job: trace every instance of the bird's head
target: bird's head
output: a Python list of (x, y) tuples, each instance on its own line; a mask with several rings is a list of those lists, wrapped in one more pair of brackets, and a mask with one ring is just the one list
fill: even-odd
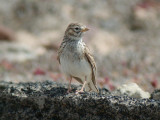
[(83, 33), (89, 30), (87, 27), (79, 23), (72, 23), (70, 24), (69, 24), (65, 32), (65, 36), (66, 36), (72, 39), (73, 40), (78, 40), (82, 38)]

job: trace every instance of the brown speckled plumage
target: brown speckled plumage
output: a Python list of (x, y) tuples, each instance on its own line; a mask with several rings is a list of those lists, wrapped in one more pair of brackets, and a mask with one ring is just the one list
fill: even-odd
[[(82, 89), (79, 91), (77, 92), (83, 92), (83, 88), (85, 88), (86, 91), (90, 91), (92, 90), (96, 92), (99, 92), (96, 86), (96, 78), (95, 80), (96, 72), (96, 64), (93, 57), (90, 53), (89, 49), (86, 45), (82, 40), (82, 37), (84, 32), (89, 30), (87, 27), (81, 24), (77, 23), (71, 23), (67, 28), (62, 42), (58, 51), (58, 56), (57, 58), (60, 64), (62, 70), (70, 80), (70, 83), (71, 83), (72, 76), (74, 78), (83, 85)], [(68, 91), (70, 91), (70, 85)]]

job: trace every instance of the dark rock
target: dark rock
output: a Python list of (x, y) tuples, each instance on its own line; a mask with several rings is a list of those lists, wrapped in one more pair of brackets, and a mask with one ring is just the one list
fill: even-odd
[(158, 89), (154, 91), (151, 95), (151, 99), (160, 100), (160, 89)]
[(53, 82), (46, 81), (41, 83), (40, 82), (34, 83), (22, 83), (16, 84), (14, 83), (0, 82), (0, 120), (9, 120), (13, 119), (20, 120), (31, 120), (29, 119), (38, 120), (48, 120), (61, 119), (70, 120), (74, 119), (79, 120), (77, 119), (94, 120), (101, 120), (105, 119), (110, 120), (158, 120), (160, 117), (160, 101), (151, 99), (137, 99), (126, 96), (113, 96), (107, 89), (101, 89), (100, 94), (92, 93), (86, 93), (75, 95), (75, 91), (78, 87), (72, 84), (73, 92), (69, 94), (67, 92), (67, 85)]

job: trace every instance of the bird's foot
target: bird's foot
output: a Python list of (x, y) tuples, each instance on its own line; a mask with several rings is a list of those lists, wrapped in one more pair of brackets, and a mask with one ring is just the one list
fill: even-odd
[(81, 90), (76, 90), (76, 94), (83, 93), (85, 91)]
[(72, 91), (72, 89), (68, 89), (67, 92), (67, 93), (71, 93)]

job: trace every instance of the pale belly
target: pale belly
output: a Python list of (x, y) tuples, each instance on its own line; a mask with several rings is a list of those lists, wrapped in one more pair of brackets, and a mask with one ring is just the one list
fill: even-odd
[(88, 76), (91, 75), (91, 67), (86, 59), (79, 60), (75, 60), (73, 61), (70, 59), (65, 57), (61, 57), (60, 59), (61, 65), (61, 69), (65, 74), (69, 76), (70, 75), (76, 77), (78, 77), (82, 79), (86, 77), (84, 76)]

